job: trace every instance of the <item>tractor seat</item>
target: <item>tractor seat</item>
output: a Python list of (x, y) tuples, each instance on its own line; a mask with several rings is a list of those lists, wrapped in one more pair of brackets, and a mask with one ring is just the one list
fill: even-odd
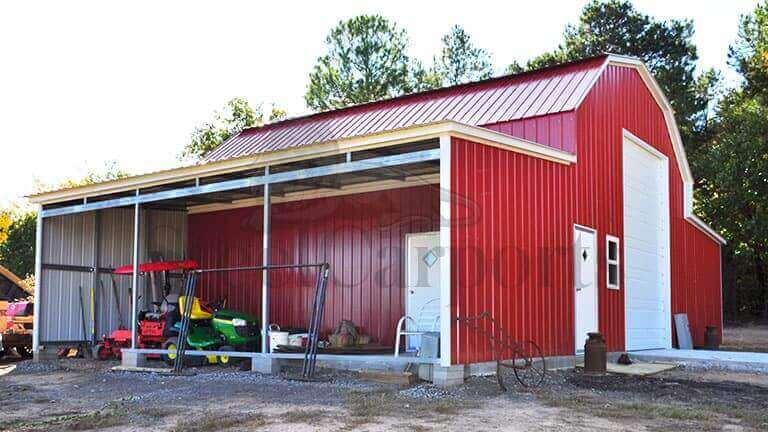
[[(194, 297), (189, 317), (192, 320), (205, 320), (213, 318), (213, 314), (209, 313), (202, 309), (199, 298)], [(180, 313), (184, 314), (185, 308), (186, 296), (180, 296), (178, 299), (179, 305), (179, 309)]]

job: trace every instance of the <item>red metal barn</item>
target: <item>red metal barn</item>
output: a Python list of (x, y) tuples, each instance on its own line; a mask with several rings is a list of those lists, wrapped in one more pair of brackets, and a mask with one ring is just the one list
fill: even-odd
[[(494, 360), (487, 340), (455, 319), (487, 312), (516, 339), (536, 341), (547, 356), (571, 359), (583, 346), (587, 331), (602, 331), (612, 352), (673, 347), (673, 313), (687, 313), (695, 345), (702, 345), (705, 326), (722, 327), (720, 249), (723, 239), (692, 213), (692, 177), (670, 105), (643, 63), (633, 58), (607, 55), (568, 64), (301, 117), (241, 132), (208, 155), (203, 164), (95, 185), (37, 195), (31, 199), (42, 205), (38, 263), (42, 316), (36, 341), (38, 348), (56, 339), (83, 337), (49, 327), (72, 314), (62, 305), (65, 287), (60, 243), (85, 245), (80, 237), (96, 231), (93, 250), (67, 265), (98, 269), (103, 248), (118, 249), (139, 260), (158, 255), (195, 259), (206, 269), (264, 263), (329, 262), (333, 270), (322, 328), (327, 333), (342, 319), (351, 319), (379, 345), (396, 345), (396, 323), (403, 315), (413, 316), (417, 330), (440, 333), (440, 355), (431, 361), (446, 381), (463, 366)], [(285, 326), (306, 326), (314, 280), (298, 271), (270, 273), (210, 274), (201, 279), (202, 296), (226, 296), (232, 306), (262, 315), (264, 326), (273, 321)], [(133, 215), (133, 224), (119, 224), (113, 212)], [(140, 226), (161, 227), (161, 237)], [(142, 289), (140, 280), (133, 278), (134, 294)], [(260, 358), (273, 359), (280, 356), (263, 352)], [(122, 230), (129, 235), (104, 234)]]

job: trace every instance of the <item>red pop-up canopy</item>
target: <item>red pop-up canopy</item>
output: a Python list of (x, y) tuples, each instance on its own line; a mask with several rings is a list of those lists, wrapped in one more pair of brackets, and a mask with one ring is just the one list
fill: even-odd
[[(182, 261), (168, 261), (144, 263), (140, 264), (138, 269), (140, 273), (180, 270), (193, 270), (198, 268), (197, 262), (193, 260), (184, 260)], [(114, 274), (133, 274), (133, 264), (128, 264), (115, 269)]]

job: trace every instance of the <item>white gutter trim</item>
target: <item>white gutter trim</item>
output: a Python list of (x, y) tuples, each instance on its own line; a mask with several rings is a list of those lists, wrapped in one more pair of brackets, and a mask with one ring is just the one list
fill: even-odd
[(714, 240), (718, 242), (722, 245), (726, 245), (727, 241), (718, 233), (705, 222), (694, 214), (686, 216), (686, 220), (697, 228), (698, 228)]

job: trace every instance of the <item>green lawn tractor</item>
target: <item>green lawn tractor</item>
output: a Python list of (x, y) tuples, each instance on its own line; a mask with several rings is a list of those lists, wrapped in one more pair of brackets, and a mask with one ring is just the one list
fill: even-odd
[[(260, 341), (260, 329), (257, 317), (248, 314), (224, 309), (226, 302), (205, 303), (194, 297), (190, 315), (187, 343), (187, 350), (224, 351), (256, 351)], [(168, 352), (161, 357), (168, 364), (173, 366), (179, 341), (178, 336), (181, 329), (181, 320), (179, 318), (171, 329), (173, 335), (166, 340), (162, 347)], [(231, 363), (230, 357), (225, 355), (219, 356), (188, 356), (191, 365), (201, 365), (206, 363), (227, 365)], [(178, 310), (183, 311), (186, 297), (182, 296), (179, 300)]]

